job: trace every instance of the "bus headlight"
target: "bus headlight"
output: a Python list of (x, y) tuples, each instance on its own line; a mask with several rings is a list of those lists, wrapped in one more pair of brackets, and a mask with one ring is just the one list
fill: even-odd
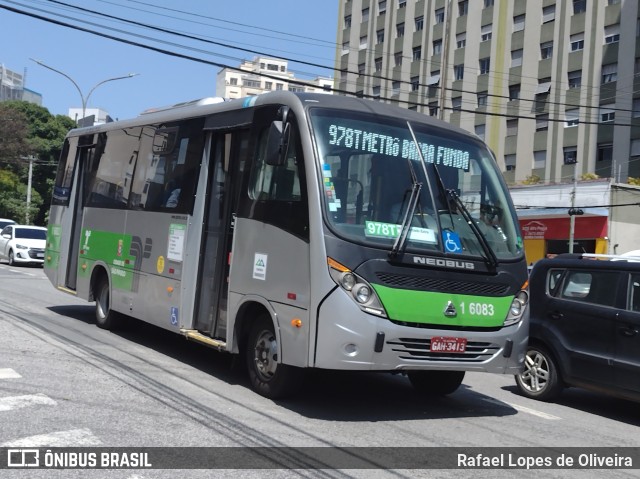
[(372, 286), (365, 280), (357, 275), (349, 269), (331, 258), (328, 258), (329, 271), (332, 278), (354, 301), (364, 312), (382, 317), (387, 317), (386, 312)]
[(525, 289), (528, 285), (526, 282), (522, 289), (517, 293), (512, 301), (507, 317), (502, 325), (506, 326), (514, 324), (521, 320), (528, 304), (529, 298), (527, 290)]

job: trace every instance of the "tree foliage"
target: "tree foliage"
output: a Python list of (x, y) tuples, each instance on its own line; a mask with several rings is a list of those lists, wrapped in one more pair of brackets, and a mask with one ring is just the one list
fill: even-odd
[(75, 126), (73, 120), (63, 115), (53, 115), (44, 107), (31, 103), (19, 101), (0, 102), (0, 216), (12, 218), (19, 222), (25, 222), (29, 163), (29, 157), (33, 160), (31, 199), (31, 206), (28, 217), (30, 223), (43, 225), (50, 205), (51, 192), (58, 160), (66, 133)]

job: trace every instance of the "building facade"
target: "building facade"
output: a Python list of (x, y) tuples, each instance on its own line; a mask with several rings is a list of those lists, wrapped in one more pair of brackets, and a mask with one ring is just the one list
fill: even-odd
[(587, 173), (593, 173), (625, 183), (629, 177), (640, 178), (640, 36), (639, 1), (632, 0), (340, 0), (338, 36), (340, 46), (335, 68), (341, 72), (335, 84), (339, 89), (399, 104), (446, 120), (480, 136), (493, 150), (507, 182), (512, 185), (535, 179), (543, 183), (568, 182)]
[(288, 60), (266, 57), (257, 57), (250, 61), (245, 61), (239, 66), (240, 70), (225, 68), (218, 73), (216, 84), (216, 96), (233, 99), (261, 94), (269, 91), (286, 90), (297, 92), (331, 93), (333, 86), (333, 79), (320, 77), (310, 81), (297, 79), (293, 73), (288, 70)]
[(25, 101), (42, 106), (42, 95), (31, 90), (25, 88), (25, 74), (13, 71), (0, 64), (0, 101), (7, 101), (12, 100)]

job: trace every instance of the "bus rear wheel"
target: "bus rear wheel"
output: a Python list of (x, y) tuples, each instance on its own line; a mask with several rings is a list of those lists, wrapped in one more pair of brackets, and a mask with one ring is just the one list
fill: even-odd
[(109, 282), (107, 278), (104, 276), (98, 280), (95, 293), (96, 307), (95, 313), (97, 326), (103, 329), (112, 329), (116, 327), (120, 319), (120, 315), (111, 309), (111, 300), (110, 295)]
[(465, 375), (465, 371), (408, 371), (407, 374), (411, 383), (416, 390), (421, 393), (436, 395), (446, 395), (455, 392), (461, 384)]
[(303, 369), (283, 364), (279, 360), (278, 353), (279, 347), (277, 341), (273, 324), (269, 315), (264, 314), (257, 318), (250, 331), (246, 349), (246, 358), (249, 377), (253, 390), (265, 397), (272, 399), (282, 398), (293, 393), (301, 385), (303, 378)]

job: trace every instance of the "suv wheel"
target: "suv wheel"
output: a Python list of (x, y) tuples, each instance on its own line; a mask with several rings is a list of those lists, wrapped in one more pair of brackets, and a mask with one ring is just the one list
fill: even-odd
[(547, 401), (556, 398), (560, 393), (563, 387), (562, 382), (556, 361), (546, 348), (531, 344), (528, 348), (525, 359), (525, 370), (520, 374), (515, 376), (516, 384), (521, 394), (529, 398)]

